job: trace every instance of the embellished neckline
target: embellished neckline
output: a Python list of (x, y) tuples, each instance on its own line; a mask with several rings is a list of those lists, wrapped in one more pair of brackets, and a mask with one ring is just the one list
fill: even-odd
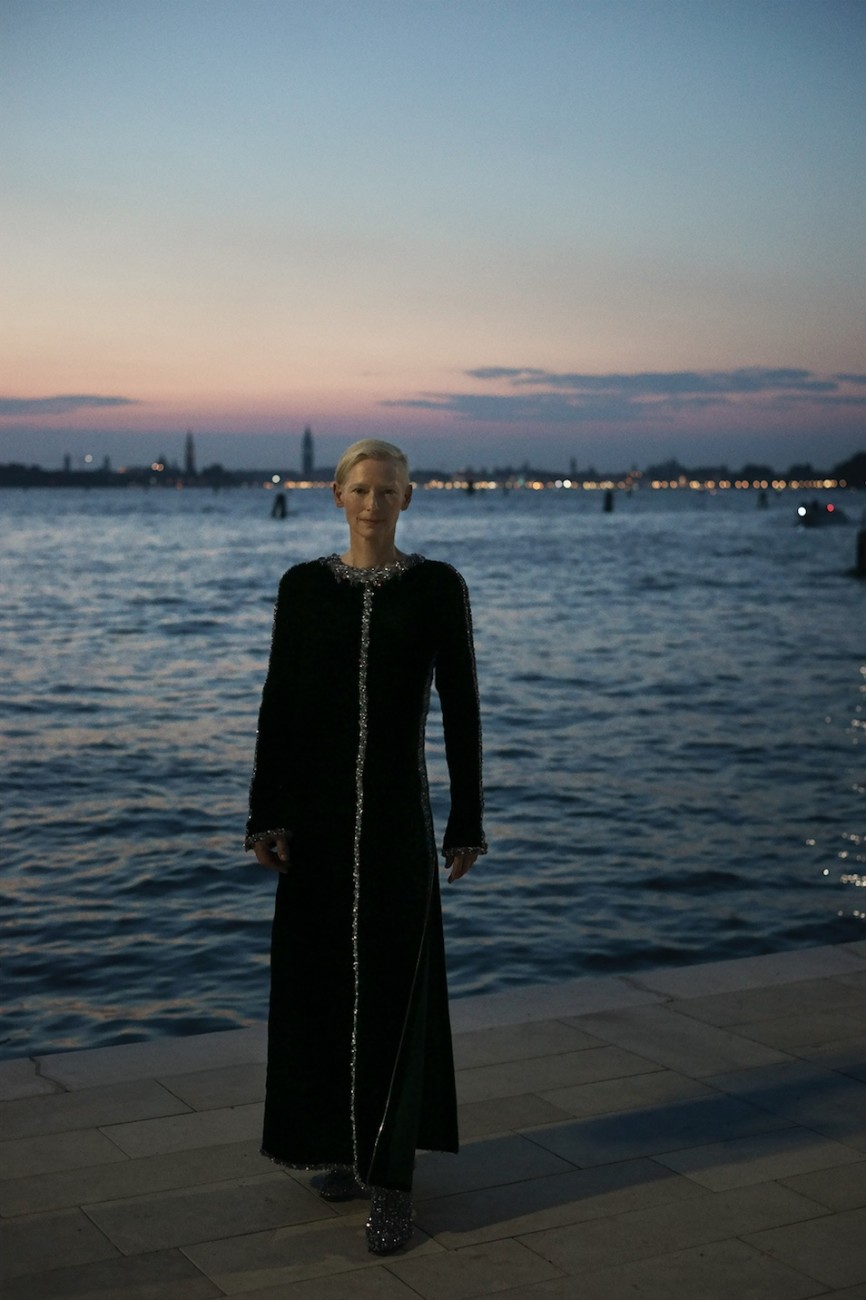
[(363, 568), (354, 567), (347, 564), (335, 553), (322, 558), (321, 562), (327, 566), (338, 581), (345, 581), (355, 585), (379, 587), (392, 578), (400, 575), (423, 561), (424, 557), (416, 553), (411, 554), (386, 565)]

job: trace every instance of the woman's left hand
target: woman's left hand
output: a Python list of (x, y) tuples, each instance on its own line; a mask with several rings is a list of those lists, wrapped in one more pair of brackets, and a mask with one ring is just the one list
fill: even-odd
[(446, 865), (450, 870), (447, 878), (448, 884), (456, 881), (469, 872), (479, 856), (476, 851), (470, 851), (446, 856)]

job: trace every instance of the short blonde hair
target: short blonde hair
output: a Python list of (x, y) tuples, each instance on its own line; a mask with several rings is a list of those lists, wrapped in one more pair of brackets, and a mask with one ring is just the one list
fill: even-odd
[(407, 456), (399, 447), (388, 442), (371, 438), (356, 441), (345, 450), (336, 466), (334, 478), (337, 485), (342, 486), (353, 469), (361, 461), (367, 459), (390, 461), (409, 479), (409, 468)]

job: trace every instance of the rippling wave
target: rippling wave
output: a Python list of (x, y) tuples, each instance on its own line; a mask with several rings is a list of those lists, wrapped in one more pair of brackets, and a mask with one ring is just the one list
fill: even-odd
[[(866, 585), (851, 578), (855, 529), (795, 530), (790, 496), (758, 512), (750, 495), (635, 494), (606, 516), (592, 493), (451, 494), (419, 492), (403, 526), (402, 544), (461, 567), (472, 590), (485, 723), (489, 855), (459, 887), (444, 889), (451, 989), (457, 995), (863, 936), (866, 661), (862, 632)], [(265, 1016), (272, 880), (239, 851), (253, 739), (277, 580), (287, 565), (342, 546), (342, 524), (325, 492), (297, 493), (289, 519), (272, 521), (264, 492), (29, 491), (0, 492), (2, 726), (7, 827), (2, 853), (4, 1001), (0, 1053), (11, 1056), (236, 1026)], [(433, 715), (428, 746), (435, 814), (443, 825), (446, 787), (441, 738)]]

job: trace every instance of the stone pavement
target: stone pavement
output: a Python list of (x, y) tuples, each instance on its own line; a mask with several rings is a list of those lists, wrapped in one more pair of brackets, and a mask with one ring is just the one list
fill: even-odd
[(174, 1300), (253, 1295), (258, 1300), (458, 1300), (493, 1295), (514, 1299), (789, 1300), (818, 1296), (866, 1300), (866, 941), (848, 944), (461, 999), (452, 1003), (464, 1147), (459, 1157), (422, 1154), (416, 1174), (417, 1231), (407, 1251), (380, 1261), (365, 1250), (363, 1202), (329, 1206), (311, 1189), (309, 1176), (279, 1170), (258, 1155), (264, 1048), (263, 1027), (0, 1063), (0, 1295), (5, 1300)]

